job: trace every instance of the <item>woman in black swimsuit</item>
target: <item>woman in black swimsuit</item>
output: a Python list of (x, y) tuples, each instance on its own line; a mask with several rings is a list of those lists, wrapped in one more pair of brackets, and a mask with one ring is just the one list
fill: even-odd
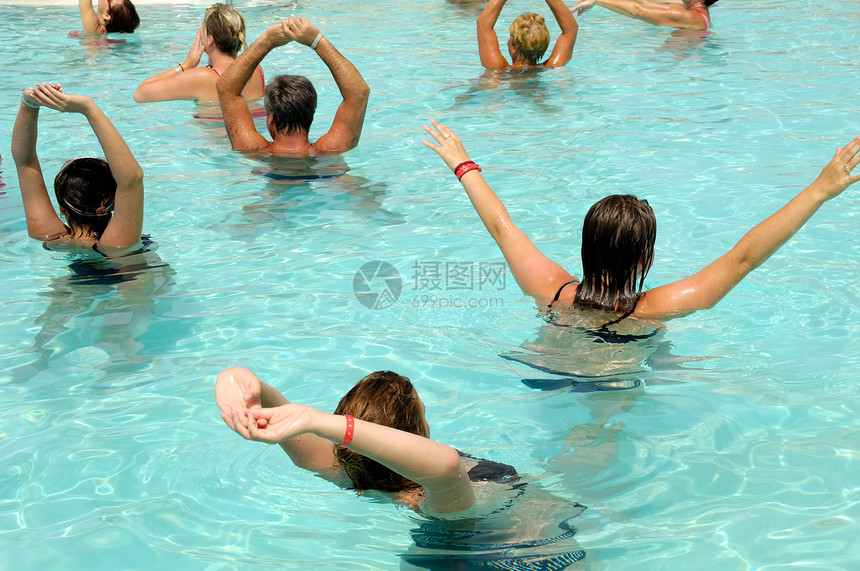
[(436, 143), (422, 141), (426, 146), (438, 153), (458, 177), (479, 216), (501, 250), (519, 286), (542, 307), (571, 306), (596, 309), (626, 316), (664, 320), (687, 315), (697, 310), (709, 308), (718, 302), (751, 271), (760, 265), (789, 240), (820, 207), (860, 179), (852, 171), (860, 161), (860, 136), (838, 150), (815, 181), (774, 214), (754, 227), (728, 252), (692, 276), (644, 291), (644, 279), (653, 262), (656, 225), (654, 214), (647, 202), (628, 195), (613, 195), (598, 201), (588, 212), (583, 229), (582, 255), (584, 275), (581, 282), (554, 261), (544, 256), (525, 234), (513, 223), (505, 207), (483, 178), (477, 165), (470, 160), (459, 138), (449, 128), (434, 121), (432, 127), (423, 127)]
[[(88, 97), (64, 93), (59, 85), (39, 84), (24, 91), (12, 134), (12, 151), (18, 175), (29, 235), (43, 241), (46, 248), (75, 248), (88, 251), (94, 249), (105, 254), (127, 253), (127, 248), (139, 249), (143, 217), (143, 172), (120, 134), (94, 101)], [(59, 216), (50, 201), (36, 150), (39, 112), (42, 107), (69, 113), (79, 113), (86, 117), (102, 148), (106, 159), (78, 158), (68, 161), (61, 169), (53, 182), (59, 209)]]
[(425, 507), (435, 513), (451, 513), (471, 508), (475, 501), (472, 481), (514, 482), (518, 477), (514, 467), (462, 455), (453, 448), (430, 439), (424, 406), (408, 378), (389, 371), (371, 373), (359, 381), (340, 401), (333, 414), (290, 402), (278, 391), (258, 378), (247, 368), (235, 367), (219, 373), (215, 388), (216, 402), (222, 412), (221, 416), (230, 428), (246, 439), (279, 444), (298, 467), (313, 471), (330, 481), (357, 491), (376, 490), (394, 493), (394, 502), (414, 508)]

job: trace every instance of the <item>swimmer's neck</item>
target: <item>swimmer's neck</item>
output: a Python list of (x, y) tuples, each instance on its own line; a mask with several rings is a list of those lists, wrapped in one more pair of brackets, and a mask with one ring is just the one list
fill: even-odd
[(296, 154), (307, 155), (314, 154), (314, 149), (308, 138), (307, 132), (301, 132), (288, 135), (277, 133), (269, 150), (272, 154)]

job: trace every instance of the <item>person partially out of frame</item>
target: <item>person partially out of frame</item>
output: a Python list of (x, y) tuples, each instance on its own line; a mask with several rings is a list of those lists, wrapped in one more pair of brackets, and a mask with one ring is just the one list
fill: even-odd
[(518, 16), (510, 26), (510, 35), (507, 42), (511, 62), (509, 63), (500, 50), (499, 43), (494, 27), (507, 0), (489, 0), (477, 21), (477, 33), (480, 61), (485, 68), (518, 70), (539, 67), (563, 67), (571, 58), (578, 31), (578, 25), (575, 19), (562, 0), (545, 0), (562, 31), (557, 40), (549, 58), (541, 64), (540, 61), (550, 44), (550, 34), (543, 17), (533, 12), (527, 12)]
[[(269, 28), (240, 55), (218, 79), (217, 89), (226, 129), (234, 150), (261, 152), (280, 155), (307, 155), (344, 152), (355, 147), (359, 141), (366, 112), (370, 89), (354, 65), (345, 58), (321, 32), (304, 18), (291, 17)], [(241, 93), (257, 66), (273, 49), (295, 41), (312, 49), (329, 68), (343, 98), (337, 110), (330, 129), (312, 144), (308, 138), (317, 105), (317, 95), (312, 83), (302, 75), (277, 75), (267, 84), (264, 93), (267, 128), (272, 142), (257, 133), (251, 113)]]
[(133, 33), (140, 24), (140, 20), (135, 7), (131, 0), (98, 0), (98, 8), (94, 10), (92, 0), (79, 0), (79, 8), (84, 34), (101, 35), (114, 32)]
[(569, 9), (580, 16), (595, 5), (600, 6), (629, 17), (647, 22), (654, 25), (666, 26), (684, 29), (705, 31), (710, 30), (711, 26), (710, 14), (708, 8), (718, 0), (682, 0), (678, 2), (665, 3), (652, 0), (581, 0)]
[[(106, 256), (121, 255), (140, 249), (143, 218), (143, 171), (117, 129), (90, 97), (64, 93), (60, 85), (39, 84), (24, 90), (12, 134), (12, 152), (18, 175), (28, 233), (32, 237), (43, 241), (45, 248), (75, 251), (96, 251)], [(54, 210), (48, 194), (36, 148), (39, 115), (42, 108), (83, 115), (87, 119), (107, 159), (79, 157), (66, 161), (54, 180), (54, 187), (60, 214)]]
[(621, 316), (613, 324), (631, 315), (640, 318), (665, 320), (688, 315), (696, 311), (713, 307), (747, 275), (763, 263), (803, 227), (818, 209), (860, 179), (852, 170), (860, 163), (860, 136), (837, 150), (833, 157), (813, 182), (779, 210), (747, 232), (733, 248), (698, 272), (680, 280), (643, 291), (645, 278), (653, 262), (657, 220), (649, 204), (631, 195), (610, 195), (595, 203), (586, 215), (582, 233), (581, 255), (584, 275), (581, 280), (544, 255), (512, 221), (505, 207), (484, 179), (477, 164), (471, 161), (461, 141), (451, 129), (434, 121), (432, 127), (424, 127), (434, 142), (421, 141), (429, 148), (436, 152), (455, 173), (479, 216), (502, 252), (518, 284), (524, 293), (533, 297), (539, 306), (555, 310), (559, 307), (597, 310)]

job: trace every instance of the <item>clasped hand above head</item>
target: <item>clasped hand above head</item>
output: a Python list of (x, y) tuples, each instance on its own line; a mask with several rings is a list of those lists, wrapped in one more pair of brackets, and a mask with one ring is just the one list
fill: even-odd
[(306, 18), (298, 18), (291, 16), (287, 19), (284, 19), (279, 23), (269, 28), (269, 32), (273, 37), (274, 41), (277, 46), (285, 45), (291, 41), (295, 41), (306, 46), (310, 46), (320, 33), (316, 27), (309, 23)]
[(61, 84), (37, 83), (36, 86), (24, 90), (22, 94), (22, 99), (31, 105), (47, 107), (62, 112), (69, 112), (84, 113), (93, 102), (91, 98), (80, 95), (73, 95), (63, 92)]

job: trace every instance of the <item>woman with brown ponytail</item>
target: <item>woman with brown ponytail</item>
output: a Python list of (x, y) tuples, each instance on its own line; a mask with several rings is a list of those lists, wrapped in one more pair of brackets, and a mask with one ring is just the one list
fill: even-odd
[[(245, 23), (241, 14), (228, 5), (218, 3), (206, 10), (203, 22), (185, 59), (170, 69), (153, 76), (143, 81), (134, 93), (134, 99), (137, 103), (177, 100), (195, 100), (199, 103), (218, 103), (216, 84), (219, 77), (231, 64), (242, 48), (246, 47), (245, 34)], [(262, 69), (258, 66), (241, 93), (245, 99), (254, 99), (262, 97), (265, 82)], [(209, 62), (208, 67), (198, 67), (203, 52), (207, 54)]]

